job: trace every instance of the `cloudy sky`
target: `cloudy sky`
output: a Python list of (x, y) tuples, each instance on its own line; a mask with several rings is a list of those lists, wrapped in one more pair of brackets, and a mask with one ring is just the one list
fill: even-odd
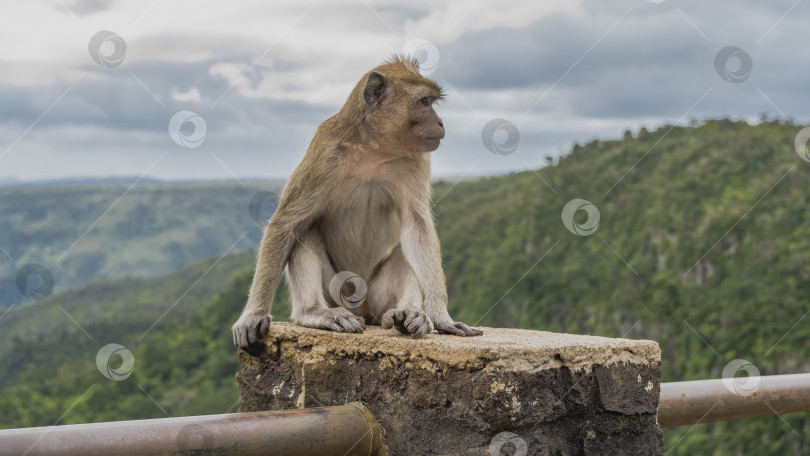
[[(448, 2), (356, 0), (334, 1), (267, 1), (211, 2), (172, 0), (56, 0), (31, 2), (5, 2), (0, 8), (0, 175), (25, 180), (89, 176), (145, 176), (167, 179), (286, 177), (298, 163), (318, 125), (337, 110), (361, 75), (394, 53), (412, 52), (422, 61), (423, 71), (448, 89), (448, 101), (437, 108), (447, 127), (447, 137), (434, 155), (435, 175), (491, 174), (542, 166), (549, 157), (566, 153), (574, 142), (619, 137), (623, 131), (725, 115), (757, 121), (762, 113), (808, 123), (810, 86), (810, 2), (791, 0), (678, 1), (674, 0), (455, 1)], [(495, 141), (484, 144), (482, 133)]]

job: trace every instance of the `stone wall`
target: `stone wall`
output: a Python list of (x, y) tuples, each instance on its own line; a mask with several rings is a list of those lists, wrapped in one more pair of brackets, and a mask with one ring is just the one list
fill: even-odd
[(395, 331), (370, 326), (363, 334), (346, 334), (305, 328), (285, 323), (272, 323), (265, 350), (252, 355), (240, 350), (239, 356), (243, 369), (238, 375), (241, 412), (344, 404), (360, 400), (373, 412), (385, 430), (385, 441), (393, 455), (447, 454), (474, 455), (664, 455), (662, 433), (656, 422), (660, 374), (660, 350), (656, 342), (606, 338), (511, 329), (484, 328), (485, 336), (470, 338), (433, 334), (417, 341)]

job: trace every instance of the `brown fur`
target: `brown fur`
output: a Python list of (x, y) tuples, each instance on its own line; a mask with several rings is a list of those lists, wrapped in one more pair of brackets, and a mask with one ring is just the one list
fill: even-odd
[[(419, 75), (417, 62), (402, 57), (395, 57), (364, 75), (338, 113), (320, 126), (303, 159), (285, 186), (280, 203), (265, 231), (259, 251), (255, 276), (244, 312), (233, 327), (235, 344), (243, 349), (258, 343), (268, 330), (270, 306), (282, 272), (285, 268), (293, 302), (292, 319), (301, 325), (347, 332), (361, 332), (365, 320), (420, 337), (435, 328), (441, 332), (462, 335), (480, 335), (481, 331), (453, 321), (447, 312), (447, 297), (439, 244), (431, 211), (430, 153), (444, 136), (443, 124), (432, 108), (433, 102), (442, 99), (442, 90), (436, 83)], [(328, 287), (330, 279), (339, 271), (350, 271), (362, 277), (368, 285), (368, 295), (362, 306), (352, 309), (343, 308), (330, 297)]]

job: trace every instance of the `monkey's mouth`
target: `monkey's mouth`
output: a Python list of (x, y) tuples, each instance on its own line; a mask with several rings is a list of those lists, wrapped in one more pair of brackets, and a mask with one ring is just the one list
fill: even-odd
[(437, 137), (425, 137), (426, 140), (434, 142), (441, 142), (439, 141), (443, 138)]

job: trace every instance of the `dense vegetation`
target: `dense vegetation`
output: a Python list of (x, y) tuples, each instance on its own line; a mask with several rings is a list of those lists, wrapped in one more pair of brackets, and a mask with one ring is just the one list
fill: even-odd
[[(810, 186), (810, 166), (794, 151), (793, 140), (801, 126), (771, 121), (754, 126), (728, 120), (718, 120), (691, 127), (664, 127), (611, 141), (595, 141), (577, 147), (555, 167), (474, 181), (436, 185), (438, 230), (443, 244), (452, 315), (468, 323), (658, 340), (663, 350), (663, 381), (719, 378), (728, 362), (740, 358), (751, 362), (763, 374), (809, 372), (810, 300), (810, 213), (807, 191)], [(0, 321), (0, 373), (0, 427), (26, 426), (112, 420), (233, 411), (237, 393), (233, 373), (238, 369), (230, 335), (230, 324), (241, 310), (252, 272), (250, 255), (225, 257), (197, 286), (210, 285), (212, 289), (186, 296), (146, 337), (136, 340), (215, 260), (163, 278), (102, 282), (14, 310)], [(792, 415), (671, 429), (664, 434), (671, 455), (809, 454), (810, 415)], [(112, 341), (132, 349), (136, 364), (130, 377), (120, 382), (104, 378), (94, 364), (97, 350)], [(599, 209), (600, 225), (590, 236), (577, 236), (563, 226), (562, 207), (575, 198), (587, 199)], [(63, 314), (57, 303), (70, 313), (86, 311), (75, 319), (94, 337), (92, 341)], [(287, 316), (285, 296), (273, 311), (276, 318)], [(44, 331), (35, 329), (47, 310), (50, 327)], [(583, 225), (586, 213), (580, 210), (573, 220)], [(13, 341), (4, 334), (15, 330)]]
[[(794, 139), (801, 126), (776, 122), (755, 125), (718, 119), (695, 127), (666, 127), (613, 141), (596, 141), (577, 147), (555, 167), (436, 189), (441, 199), (437, 212), (454, 317), (483, 324), (657, 340), (663, 350), (663, 382), (721, 377), (725, 366), (734, 359), (746, 359), (764, 375), (809, 372), (810, 308), (810, 165), (795, 152)], [(800, 414), (769, 418), (689, 427), (667, 431), (667, 445), (672, 455), (810, 454), (810, 415)], [(566, 229), (560, 217), (565, 204), (576, 197), (590, 201), (600, 210), (600, 224), (591, 236), (577, 236)]]
[[(101, 279), (153, 276), (178, 270), (190, 264), (224, 252), (231, 246), (237, 251), (251, 249), (261, 234), (261, 225), (255, 222), (248, 209), (251, 199), (260, 190), (279, 190), (280, 183), (246, 183), (244, 187), (237, 183), (195, 184), (167, 184), (150, 182), (136, 185), (16, 186), (0, 187), (0, 275), (0, 308), (14, 305), (27, 301), (16, 285), (16, 272), (29, 263), (39, 264), (50, 270), (55, 280), (55, 292)], [(244, 233), (246, 237), (237, 242)]]
[[(200, 413), (225, 413), (237, 397), (233, 376), (238, 366), (227, 323), (236, 317), (244, 304), (251, 273), (252, 253), (241, 253), (207, 260), (171, 274), (155, 278), (123, 279), (95, 283), (10, 311), (0, 323), (0, 427), (26, 426), (115, 420), (164, 416), (164, 410), (173, 416)], [(96, 363), (97, 351), (109, 343), (121, 344), (133, 353), (135, 364), (130, 377), (122, 381), (105, 378)], [(119, 370), (123, 361), (120, 354), (111, 358), (109, 366)]]

